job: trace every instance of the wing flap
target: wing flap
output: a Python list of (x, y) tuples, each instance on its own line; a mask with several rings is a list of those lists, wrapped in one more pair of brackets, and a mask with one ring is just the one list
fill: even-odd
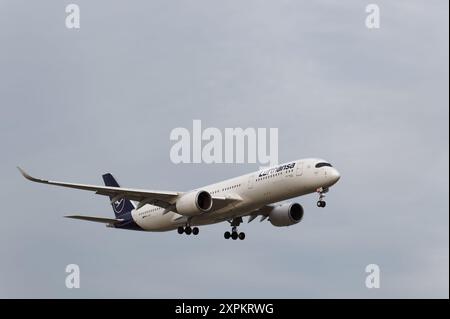
[(235, 194), (229, 194), (231, 195), (223, 196), (214, 196), (212, 197), (213, 201), (213, 205), (212, 210), (215, 211), (223, 208), (228, 206), (229, 205), (234, 205), (239, 202), (243, 200), (242, 199), (241, 197)]
[(277, 206), (273, 205), (266, 205), (254, 211), (247, 215), (249, 216), (248, 223), (252, 222), (253, 220), (259, 216), (261, 216), (260, 222), (264, 221), (269, 215), (272, 210)]

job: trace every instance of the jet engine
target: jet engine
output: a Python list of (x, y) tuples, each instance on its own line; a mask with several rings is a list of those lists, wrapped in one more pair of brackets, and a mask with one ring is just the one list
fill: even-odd
[(207, 191), (201, 190), (199, 191), (195, 191), (185, 194), (176, 201), (176, 208), (178, 213), (185, 216), (193, 216), (208, 212), (212, 209), (213, 201), (211, 195)]
[(300, 204), (296, 203), (287, 203), (280, 206), (276, 207), (270, 212), (269, 216), (269, 220), (271, 224), (278, 227), (294, 225), (301, 221), (303, 217), (304, 212), (303, 208)]

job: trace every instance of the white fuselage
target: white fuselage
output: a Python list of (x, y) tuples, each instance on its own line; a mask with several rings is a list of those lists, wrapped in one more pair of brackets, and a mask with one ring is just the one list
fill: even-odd
[(209, 212), (190, 217), (184, 216), (172, 211), (148, 204), (132, 212), (132, 218), (143, 230), (152, 231), (168, 231), (187, 224), (192, 226), (212, 224), (247, 215), (265, 205), (316, 192), (320, 188), (328, 188), (339, 180), (339, 172), (334, 168), (329, 166), (316, 168), (316, 163), (320, 162), (320, 159), (302, 159), (261, 170), (200, 188), (208, 192), (214, 197), (230, 198), (239, 200), (230, 200), (226, 206), (216, 208)]

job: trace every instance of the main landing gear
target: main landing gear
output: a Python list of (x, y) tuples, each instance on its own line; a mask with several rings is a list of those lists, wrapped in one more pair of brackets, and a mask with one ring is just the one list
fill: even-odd
[(328, 188), (324, 188), (320, 187), (322, 188), (317, 189), (317, 193), (319, 193), (319, 200), (317, 202), (317, 206), (322, 208), (326, 207), (326, 202), (324, 201), (325, 195), (324, 195), (327, 191), (328, 193)]
[(199, 229), (198, 227), (194, 227), (192, 228), (189, 226), (184, 227), (180, 226), (177, 230), (179, 234), (181, 234), (185, 233), (187, 235), (193, 234), (194, 235), (198, 235), (199, 233)]
[(236, 226), (232, 227), (232, 232), (226, 231), (224, 234), (224, 238), (226, 239), (228, 239), (232, 238), (233, 240), (237, 240), (239, 238), (240, 240), (244, 240), (245, 238), (245, 233), (243, 232), (238, 233)]
[(243, 232), (238, 232), (237, 228), (242, 221), (242, 218), (240, 217), (232, 220), (230, 223), (232, 227), (232, 229), (231, 233), (228, 231), (227, 230), (224, 234), (224, 238), (226, 239), (230, 239), (236, 240), (239, 238), (240, 240), (244, 240), (245, 238), (245, 233)]

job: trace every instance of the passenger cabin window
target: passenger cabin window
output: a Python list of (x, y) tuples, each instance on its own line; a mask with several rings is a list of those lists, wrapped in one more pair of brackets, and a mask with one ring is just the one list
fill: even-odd
[(317, 168), (328, 166), (328, 167), (332, 167), (332, 165), (328, 163), (322, 162), (318, 163), (314, 166)]

